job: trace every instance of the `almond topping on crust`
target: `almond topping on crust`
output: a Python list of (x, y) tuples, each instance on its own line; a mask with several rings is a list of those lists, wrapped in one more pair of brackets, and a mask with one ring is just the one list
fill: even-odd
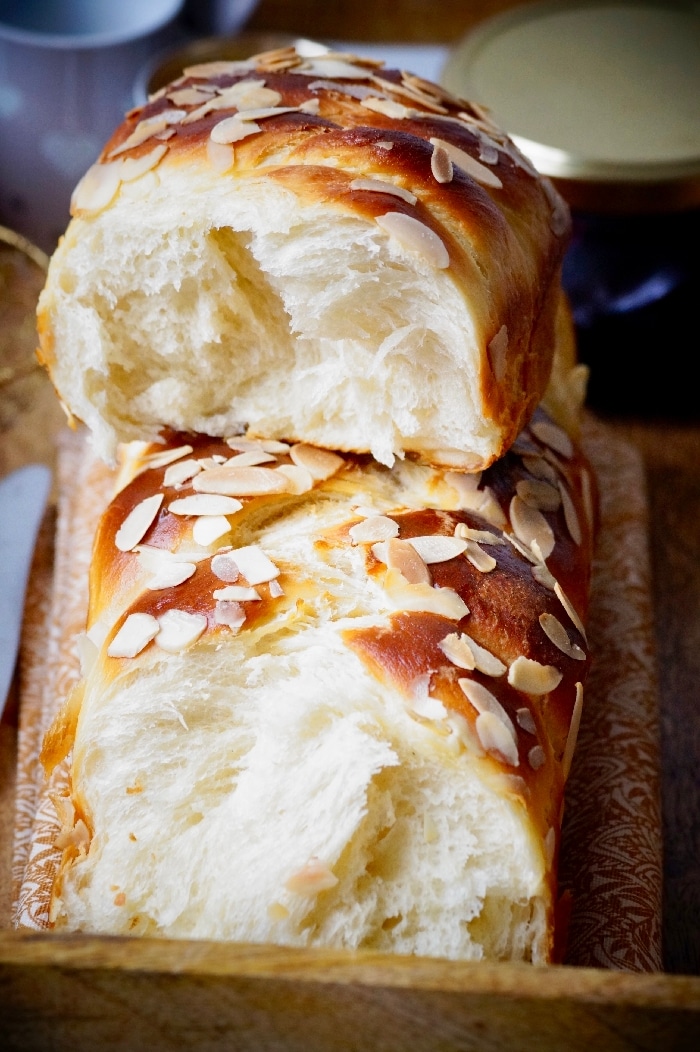
[(260, 547), (255, 544), (231, 550), (228, 556), (234, 561), (243, 577), (252, 585), (267, 582), (278, 576), (280, 572), (279, 568), (274, 564)]
[(572, 643), (564, 627), (554, 615), (547, 613), (540, 614), (539, 620), (543, 630), (552, 643), (566, 655), (576, 660), (585, 660), (586, 656), (585, 652), (576, 644)]
[(478, 570), (483, 573), (488, 573), (495, 569), (497, 565), (496, 559), (481, 548), (479, 544), (469, 539), (466, 543), (465, 556), (472, 565)]
[(545, 561), (553, 550), (555, 542), (554, 534), (551, 527), (540, 511), (525, 503), (517, 494), (512, 499), (510, 505), (510, 517), (515, 537), (528, 548), (532, 548), (533, 542), (537, 543)]
[(164, 474), (163, 481), (164, 486), (169, 487), (175, 487), (180, 486), (191, 479), (202, 470), (201, 464), (197, 461), (193, 459), (181, 460), (168, 466)]
[[(243, 507), (242, 503), (231, 496), (223, 495), (218, 491), (212, 492), (199, 492), (189, 496), (177, 499), (171, 502), (168, 509), (172, 514), (187, 516), (223, 516), (237, 512)], [(195, 483), (200, 476), (195, 476)]]
[(431, 156), (431, 169), (433, 176), (438, 183), (443, 184), (451, 182), (453, 178), (453, 165), (448, 153), (443, 146), (433, 144), (433, 152)]
[(353, 525), (348, 532), (353, 544), (374, 543), (399, 536), (399, 524), (385, 515), (374, 515), (366, 518), (361, 522)]
[(261, 448), (239, 452), (226, 459), (223, 466), (228, 467), (239, 467), (258, 466), (268, 463), (275, 463), (277, 458), (274, 454), (266, 451)]
[(579, 519), (572, 499), (564, 484), (560, 481), (559, 489), (567, 528), (572, 539), (576, 545), (580, 545), (582, 541), (582, 534)]
[(239, 568), (230, 551), (226, 551), (215, 554), (211, 561), (211, 570), (219, 579), (227, 583), (232, 583), (239, 579), (240, 573)]
[(534, 660), (519, 655), (511, 665), (508, 671), (508, 681), (511, 686), (525, 693), (539, 696), (550, 693), (558, 686), (562, 679), (562, 673), (552, 665), (544, 665)]
[(163, 501), (163, 494), (159, 493), (146, 498), (134, 507), (121, 524), (115, 536), (115, 545), (121, 551), (125, 552), (133, 550), (143, 538), (150, 528), (157, 516)]
[(315, 481), (324, 481), (333, 475), (343, 467), (345, 462), (342, 457), (328, 450), (303, 443), (297, 443), (290, 448), (289, 455), (295, 465), (305, 468)]
[[(389, 568), (384, 579), (384, 588), (395, 609), (399, 610), (428, 612), (435, 613), (455, 621), (459, 621), (469, 614), (469, 609), (457, 592), (448, 587), (438, 588), (426, 583), (410, 584), (398, 570)], [(385, 542), (390, 544), (395, 542)]]
[(98, 213), (107, 207), (117, 194), (121, 183), (121, 161), (103, 164), (97, 163), (92, 165), (84, 174), (73, 191), (70, 204), (71, 214), (75, 215), (77, 212)]
[(475, 727), (481, 744), (487, 753), (495, 754), (511, 766), (519, 766), (517, 743), (507, 728), (499, 718), (490, 711), (484, 711), (476, 718)]
[(161, 649), (170, 653), (178, 653), (190, 646), (204, 633), (208, 622), (204, 615), (173, 608), (166, 610), (158, 619), (159, 630), (155, 638), (156, 645)]
[(538, 479), (522, 479), (516, 483), (516, 491), (521, 500), (530, 507), (542, 511), (554, 512), (561, 506), (561, 499), (559, 490), (546, 481)]
[(237, 603), (251, 601), (257, 601), (262, 599), (256, 588), (232, 584), (220, 589), (214, 590), (213, 594), (214, 600), (228, 601), (232, 601)]
[(442, 651), (450, 662), (460, 668), (468, 670), (474, 670), (476, 666), (475, 657), (468, 639), (465, 634), (450, 633), (440, 641), (439, 646)]
[(470, 177), (481, 184), (496, 189), (501, 189), (503, 185), (501, 180), (491, 169), (482, 164), (465, 151), (446, 140), (431, 137), (430, 141), (433, 146), (440, 146), (446, 151), (453, 164), (460, 168)]
[(196, 568), (195, 563), (171, 560), (165, 560), (146, 584), (146, 589), (154, 591), (175, 587), (194, 575)]
[(455, 535), (478, 544), (485, 544), (501, 546), (507, 543), (503, 537), (490, 531), (477, 529), (470, 527), (464, 523), (458, 523), (455, 529)]
[(171, 125), (179, 124), (187, 115), (187, 111), (180, 109), (173, 109), (163, 111), (150, 117), (145, 118), (139, 122), (129, 136), (118, 146), (111, 150), (107, 156), (111, 159), (139, 145)]
[(232, 116), (222, 120), (212, 127), (210, 134), (211, 142), (218, 144), (231, 144), (242, 140), (255, 134), (260, 131), (260, 126), (252, 120), (244, 121), (237, 116)]
[(584, 625), (573, 604), (563, 590), (559, 582), (555, 581), (553, 589), (560, 601), (566, 612), (586, 643), (588, 642)]
[(420, 256), (437, 269), (447, 269), (450, 263), (448, 251), (442, 240), (432, 229), (413, 217), (401, 212), (389, 212), (375, 217), (375, 222), (392, 238), (393, 238), (407, 250)]
[(393, 183), (381, 179), (357, 178), (350, 181), (349, 188), (352, 190), (364, 190), (375, 192), (386, 193), (400, 198), (410, 204), (414, 204), (418, 201), (416, 195), (409, 191)]
[(391, 537), (386, 540), (377, 543), (372, 546), (372, 551), (376, 558), (392, 569), (398, 571), (409, 584), (431, 584), (432, 580), (430, 572), (426, 564), (414, 546), (407, 541), (401, 540), (395, 537)]
[(133, 613), (128, 616), (107, 648), (107, 653), (109, 657), (132, 658), (138, 654), (154, 639), (160, 628), (158, 620), (150, 614), (144, 613)]
[(559, 426), (550, 421), (538, 420), (530, 423), (530, 431), (545, 445), (568, 460), (572, 458), (574, 451), (572, 440), (566, 432)]
[(192, 534), (195, 544), (207, 548), (230, 531), (230, 525), (227, 518), (222, 515), (202, 515), (196, 519), (193, 525)]
[(287, 481), (287, 488), (290, 493), (298, 495), (308, 492), (314, 487), (314, 480), (310, 472), (306, 468), (296, 464), (282, 464), (276, 469)]
[(172, 449), (160, 450), (145, 456), (141, 459), (141, 468), (146, 469), (157, 469), (169, 466), (175, 462), (192, 453), (194, 448), (190, 445), (183, 445)]
[(426, 565), (448, 561), (462, 554), (467, 549), (467, 541), (457, 536), (432, 535), (408, 537), (408, 543), (412, 545)]
[(405, 119), (411, 116), (411, 109), (396, 101), (388, 98), (378, 98), (371, 96), (362, 100), (360, 105), (368, 109), (393, 119)]
[(287, 480), (275, 470), (263, 467), (238, 467), (220, 466), (203, 471), (193, 479), (193, 488), (200, 494), (215, 494), (229, 496), (253, 496), (285, 492), (287, 488)]
[(234, 148), (229, 144), (224, 144), (218, 143), (209, 138), (207, 141), (207, 159), (212, 169), (219, 174), (224, 174), (233, 166), (235, 158)]
[(216, 603), (214, 614), (215, 623), (226, 626), (236, 633), (241, 628), (246, 619), (245, 609), (237, 601), (221, 600)]

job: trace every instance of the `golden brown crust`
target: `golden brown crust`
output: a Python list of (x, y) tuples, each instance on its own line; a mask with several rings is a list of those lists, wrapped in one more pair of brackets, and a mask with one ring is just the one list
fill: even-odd
[[(477, 320), (481, 413), (502, 431), (491, 461), (506, 451), (543, 396), (551, 368), (561, 262), (570, 232), (568, 210), (547, 181), (538, 176), (508, 138), (477, 107), (415, 77), (352, 58), (304, 60), (291, 52), (271, 65), (268, 56), (254, 57), (244, 63), (216, 63), (190, 69), (143, 107), (131, 112), (107, 143), (100, 159), (74, 194), (73, 215), (87, 221), (118, 197), (125, 163), (149, 163), (164, 181), (170, 172), (217, 171), (223, 189), (262, 177), (292, 189), (299, 199), (334, 211), (372, 219), (395, 213), (428, 229), (447, 253), (451, 279), (469, 300)], [(49, 323), (40, 319), (42, 357), (51, 370), (55, 358)], [(371, 185), (373, 179), (394, 187), (403, 197)], [(247, 102), (236, 95), (242, 84), (250, 86)], [(233, 122), (232, 143), (226, 141), (226, 122)]]

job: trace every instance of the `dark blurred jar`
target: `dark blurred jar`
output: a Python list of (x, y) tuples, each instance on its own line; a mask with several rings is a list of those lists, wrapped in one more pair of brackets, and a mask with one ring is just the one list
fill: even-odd
[(442, 79), (449, 89), (485, 104), (539, 170), (550, 177), (571, 206), (574, 224), (572, 241), (564, 263), (563, 282), (572, 305), (581, 359), (591, 366), (588, 403), (601, 412), (661, 417), (700, 417), (700, 403), (692, 381), (698, 355), (695, 312), (700, 306), (700, 87), (700, 10), (690, 4), (645, 0), (559, 1), (521, 5), (478, 26), (451, 54)]

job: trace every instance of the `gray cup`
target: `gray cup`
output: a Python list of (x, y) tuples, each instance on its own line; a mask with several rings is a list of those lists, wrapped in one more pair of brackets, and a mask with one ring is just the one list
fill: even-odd
[(134, 77), (149, 58), (181, 37), (177, 21), (184, 0), (0, 0), (0, 222), (24, 235), (50, 253), (68, 223), (71, 192), (84, 172), (95, 160), (106, 141), (132, 104)]

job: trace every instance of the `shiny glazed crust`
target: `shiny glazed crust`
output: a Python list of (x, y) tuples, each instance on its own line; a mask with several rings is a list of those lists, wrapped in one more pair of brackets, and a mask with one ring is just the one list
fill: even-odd
[[(562, 256), (570, 233), (569, 213), (562, 200), (480, 108), (414, 76), (351, 56), (327, 55), (305, 60), (291, 49), (238, 62), (211, 63), (189, 69), (145, 105), (129, 114), (74, 192), (72, 222), (54, 258), (39, 312), (40, 353), (69, 412), (99, 428), (114, 413), (117, 440), (154, 439), (162, 425), (222, 435), (235, 418), (262, 436), (300, 440), (353, 452), (367, 452), (390, 465), (394, 454), (417, 452), (428, 462), (480, 470), (504, 453), (540, 402), (550, 375)], [(226, 423), (217, 429), (224, 409), (209, 421), (185, 406), (177, 418), (167, 400), (132, 419), (127, 411), (112, 411), (110, 395), (124, 382), (123, 355), (96, 363), (104, 382), (80, 395), (83, 378), (70, 358), (76, 353), (75, 327), (63, 332), (64, 319), (84, 307), (73, 266), (77, 246), (90, 237), (105, 250), (114, 234), (132, 224), (135, 248), (150, 217), (175, 204), (172, 223), (188, 220), (188, 200), (195, 217), (197, 199), (212, 201), (211, 221), (220, 231), (226, 224), (226, 201), (250, 194), (250, 211), (264, 216), (269, 201), (289, 193), (299, 214), (327, 226), (329, 254), (333, 249), (333, 231), (347, 220), (360, 221), (395, 252), (415, 261), (419, 288), (421, 269), (447, 282), (463, 312), (460, 337), (451, 341), (449, 370), (473, 374), (474, 404), (466, 410), (475, 444), (462, 439), (455, 449), (429, 447), (437, 427), (394, 420), (393, 448), (373, 446), (374, 428), (335, 419), (341, 411), (328, 408), (322, 424), (300, 412), (293, 421), (278, 422), (266, 396), (234, 417), (240, 390), (234, 390)], [(418, 387), (433, 366), (422, 358), (420, 325), (412, 339), (412, 361), (403, 361), (390, 386), (407, 377)], [(432, 315), (455, 310), (437, 290), (421, 324), (430, 328)], [(144, 356), (152, 355), (162, 337), (135, 329)], [(379, 280), (371, 307), (380, 315), (385, 292)], [(117, 298), (117, 307), (128, 329), (132, 316)], [(109, 281), (97, 298), (110, 296)], [(387, 351), (369, 345), (376, 358)], [(90, 353), (97, 353), (93, 332)]]
[[(421, 737), (415, 749), (441, 758), (447, 782), (454, 764), (470, 766), (476, 779), (515, 810), (520, 829), (543, 866), (539, 893), (547, 923), (534, 959), (552, 958), (557, 856), (564, 790), (576, 737), (589, 658), (585, 629), (596, 514), (595, 483), (588, 464), (567, 434), (539, 410), (505, 457), (479, 476), (404, 462), (390, 470), (366, 458), (239, 436), (223, 441), (192, 434), (170, 434), (164, 446), (128, 446), (118, 492), (102, 520), (94, 544), (84, 680), (47, 736), (42, 759), (49, 769), (72, 749), (72, 796), (63, 802), (63, 859), (54, 895), (53, 916), (58, 926), (74, 926), (64, 892), (66, 883), (75, 882), (106, 834), (92, 810), (96, 775), (87, 768), (96, 746), (89, 717), (105, 695), (116, 700), (134, 676), (151, 677), (149, 691), (159, 690), (159, 668), (184, 657), (193, 667), (213, 646), (251, 654), (283, 632), (293, 634), (332, 620), (351, 579), (360, 597), (338, 623), (342, 644), (356, 655), (384, 699), (388, 713), (395, 702)], [(196, 538), (197, 524), (213, 517), (176, 501), (223, 496), (238, 502), (217, 539)], [(296, 547), (300, 530), (307, 536), (320, 565), (332, 568), (331, 576), (311, 576)], [(174, 565), (192, 570), (179, 583), (155, 582), (156, 575), (171, 572)], [(278, 534), (285, 520), (296, 522), (285, 551)], [(283, 706), (288, 685), (282, 676), (273, 688)], [(128, 887), (115, 898), (122, 907), (130, 895)], [(112, 922), (93, 915), (95, 930)], [(166, 623), (175, 610), (182, 623)], [(343, 569), (345, 585), (332, 576)]]

